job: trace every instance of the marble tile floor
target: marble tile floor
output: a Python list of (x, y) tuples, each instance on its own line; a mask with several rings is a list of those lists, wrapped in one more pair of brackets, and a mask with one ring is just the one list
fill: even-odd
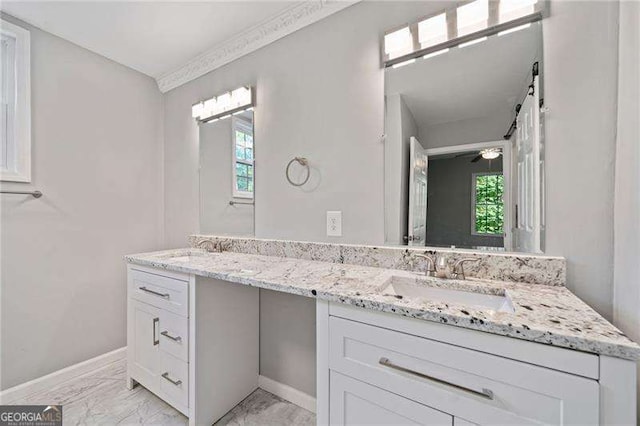
[[(50, 389), (33, 394), (13, 404), (63, 404), (63, 425), (188, 425), (187, 418), (140, 385), (129, 391), (126, 387), (126, 360), (121, 360), (90, 373), (68, 381)], [(315, 414), (282, 399), (261, 389), (258, 389), (218, 421), (216, 425), (250, 426), (311, 425), (315, 425)]]

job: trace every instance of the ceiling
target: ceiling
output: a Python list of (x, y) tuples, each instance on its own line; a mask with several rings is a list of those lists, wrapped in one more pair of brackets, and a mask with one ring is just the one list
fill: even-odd
[(263, 1), (245, 2), (237, 1), (215, 2), (176, 2), (156, 1), (150, 2), (44, 1), (2, 1), (1, 6), (3, 11), (35, 26), (150, 76), (156, 78), (176, 69), (213, 46), (222, 42), (281, 13), (296, 3), (283, 1)]
[(399, 93), (412, 113), (419, 127), (470, 119), (487, 117), (502, 112), (512, 112), (515, 105), (521, 101), (531, 80), (531, 68), (536, 59), (541, 57), (542, 41), (541, 25), (535, 23), (529, 28), (506, 35), (489, 37), (486, 41), (462, 48), (453, 48), (449, 52), (426, 59), (417, 59), (415, 63), (406, 65), (395, 69), (387, 69), (385, 73), (385, 93), (389, 95)]

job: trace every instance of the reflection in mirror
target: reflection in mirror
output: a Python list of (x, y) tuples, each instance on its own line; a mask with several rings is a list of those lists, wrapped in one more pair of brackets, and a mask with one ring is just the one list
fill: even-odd
[(385, 236), (387, 244), (533, 252), (542, 252), (544, 248), (543, 188), (544, 154), (540, 107), (542, 103), (542, 22), (534, 22), (513, 30), (482, 38), (392, 66), (385, 70)]
[(248, 110), (222, 119), (200, 123), (199, 127), (200, 147), (200, 232), (219, 235), (250, 236), (254, 235), (254, 121), (253, 110)]

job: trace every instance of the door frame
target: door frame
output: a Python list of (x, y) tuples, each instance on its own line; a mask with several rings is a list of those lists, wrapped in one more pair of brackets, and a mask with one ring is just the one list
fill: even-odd
[(458, 153), (491, 148), (498, 148), (502, 149), (503, 163), (503, 174), (505, 183), (504, 194), (505, 213), (504, 222), (504, 245), (505, 251), (512, 251), (512, 224), (513, 210), (511, 189), (512, 167), (512, 144), (510, 140), (498, 140), (491, 141), (450, 146), (426, 149), (426, 153), (429, 158), (433, 156), (448, 154)]

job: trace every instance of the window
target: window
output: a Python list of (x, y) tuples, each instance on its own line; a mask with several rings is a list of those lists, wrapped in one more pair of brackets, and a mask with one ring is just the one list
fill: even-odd
[(234, 143), (233, 158), (233, 165), (234, 169), (233, 178), (233, 197), (253, 198), (254, 190), (254, 152), (253, 129), (252, 122), (234, 115), (233, 120), (233, 139)]
[(1, 61), (0, 66), (1, 117), (2, 125), (0, 129), (0, 181), (28, 182), (31, 180), (30, 153), (31, 146), (30, 129), (30, 40), (28, 31), (1, 19), (0, 24), (1, 31), (0, 50)]
[(503, 200), (504, 188), (504, 178), (502, 173), (482, 173), (482, 174), (472, 174), (473, 201), (472, 217), (472, 234), (476, 235), (499, 236), (503, 236), (504, 230), (504, 204)]

